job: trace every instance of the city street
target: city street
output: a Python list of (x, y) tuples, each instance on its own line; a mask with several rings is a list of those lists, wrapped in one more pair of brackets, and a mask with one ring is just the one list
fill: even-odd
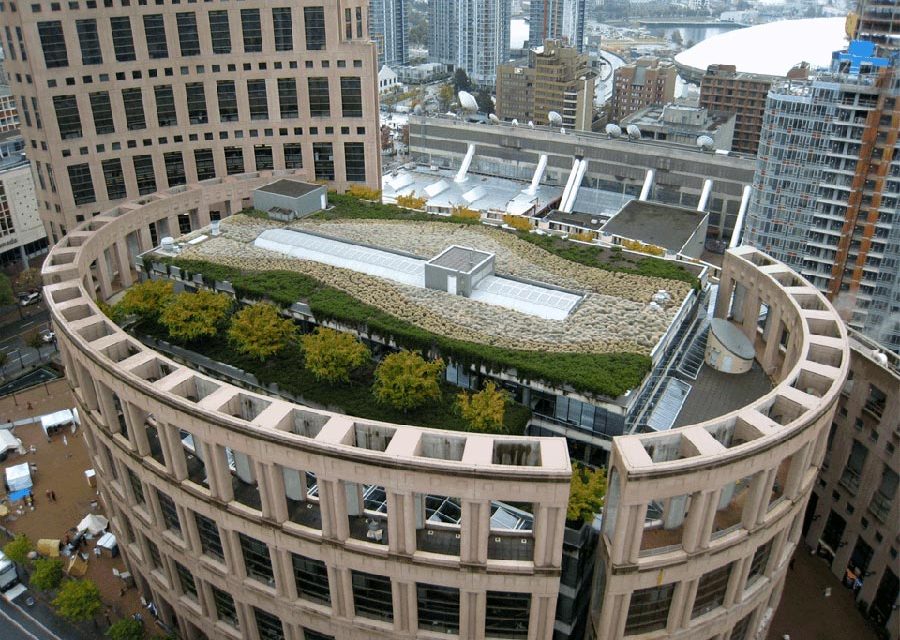
[(0, 369), (0, 380), (13, 377), (21, 371), (39, 362), (47, 362), (56, 349), (55, 345), (49, 344), (42, 346), (40, 350), (28, 346), (27, 340), (31, 333), (49, 328), (49, 315), (42, 303), (21, 310), (24, 317), (18, 318), (13, 314), (7, 314), (6, 318), (8, 322), (0, 327), (0, 352), (4, 353), (7, 357), (6, 361)]

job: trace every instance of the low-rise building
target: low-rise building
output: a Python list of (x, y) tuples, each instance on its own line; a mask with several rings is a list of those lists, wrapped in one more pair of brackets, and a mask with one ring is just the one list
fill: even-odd
[(641, 137), (678, 144), (701, 147), (700, 138), (705, 136), (711, 139), (711, 146), (720, 150), (731, 150), (736, 118), (735, 113), (719, 112), (710, 112), (707, 108), (674, 103), (670, 103), (662, 106), (658, 105), (649, 106), (621, 120), (623, 128), (633, 124), (640, 129)]
[(379, 71), (378, 78), (379, 94), (387, 94), (399, 90), (402, 86), (398, 78), (398, 74), (391, 68), (384, 64)]
[(619, 122), (628, 115), (653, 104), (665, 104), (673, 101), (677, 74), (677, 70), (671, 62), (652, 57), (643, 57), (630, 64), (617, 68), (614, 73), (614, 85), (609, 118), (614, 122)]
[(429, 62), (416, 65), (400, 65), (393, 68), (400, 82), (410, 84), (419, 84), (431, 82), (443, 78), (448, 77), (452, 71), (452, 65), (436, 62)]

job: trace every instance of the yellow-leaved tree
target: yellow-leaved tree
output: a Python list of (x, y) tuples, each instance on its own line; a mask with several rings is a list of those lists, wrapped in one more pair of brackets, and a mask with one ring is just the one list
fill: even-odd
[(174, 298), (174, 288), (173, 283), (167, 280), (148, 280), (131, 287), (126, 291), (122, 299), (115, 305), (115, 309), (123, 315), (136, 315), (142, 320), (156, 321), (164, 309)]
[(289, 319), (282, 317), (278, 310), (273, 304), (261, 303), (245, 307), (239, 311), (232, 317), (228, 331), (228, 338), (238, 351), (258, 358), (263, 360), (284, 350), (296, 336), (296, 325)]
[(373, 393), (378, 401), (405, 412), (421, 405), (430, 400), (436, 400), (441, 398), (440, 377), (444, 369), (444, 362), (439, 358), (433, 361), (427, 361), (417, 352), (404, 350), (386, 356), (375, 370), (374, 375)]
[(202, 290), (195, 293), (183, 292), (179, 294), (163, 309), (159, 319), (161, 324), (165, 327), (172, 338), (187, 342), (203, 338), (215, 337), (222, 326), (232, 307), (233, 299), (226, 294)]
[(491, 433), (498, 433), (504, 430), (503, 418), (508, 397), (506, 392), (501, 389), (497, 389), (496, 384), (492, 381), (487, 381), (480, 392), (472, 394), (464, 392), (458, 394), (456, 404), (457, 409), (472, 431)]
[(311, 334), (307, 334), (301, 337), (301, 341), (304, 353), (305, 368), (312, 373), (315, 379), (330, 382), (349, 382), (352, 371), (369, 361), (371, 355), (369, 349), (361, 342), (352, 335), (327, 328), (319, 327)]
[(573, 464), (570, 485), (570, 493), (567, 511), (567, 521), (588, 523), (592, 521), (594, 514), (601, 511), (606, 493), (607, 487), (607, 481), (605, 468), (591, 469), (578, 464)]

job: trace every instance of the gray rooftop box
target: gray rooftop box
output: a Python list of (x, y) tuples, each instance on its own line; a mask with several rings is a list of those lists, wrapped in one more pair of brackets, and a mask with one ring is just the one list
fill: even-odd
[(455, 295), (470, 296), (475, 286), (484, 278), (493, 274), (494, 270), (494, 254), (456, 245), (452, 245), (425, 264), (425, 287), (431, 289), (445, 291)]
[(257, 189), (253, 193), (253, 208), (269, 213), (270, 218), (285, 222), (304, 217), (328, 207), (327, 192), (325, 185), (312, 184), (290, 179), (282, 179)]
[(664, 248), (668, 254), (680, 254), (698, 259), (702, 253), (708, 224), (708, 213), (677, 206), (647, 201), (631, 200), (601, 228), (601, 232), (617, 239), (619, 245), (621, 240), (636, 240), (642, 243)]

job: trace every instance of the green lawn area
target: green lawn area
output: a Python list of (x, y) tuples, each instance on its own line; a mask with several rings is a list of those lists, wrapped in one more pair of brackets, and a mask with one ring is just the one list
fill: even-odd
[[(373, 420), (466, 432), (468, 426), (455, 411), (455, 398), (462, 390), (447, 383), (442, 385), (442, 399), (438, 402), (431, 402), (417, 409), (404, 413), (376, 402), (371, 391), (372, 377), (374, 366), (365, 367), (355, 372), (349, 384), (335, 384), (317, 381), (302, 365), (303, 357), (301, 348), (296, 343), (281, 354), (264, 361), (238, 353), (228, 343), (225, 338), (218, 338), (184, 346), (215, 360), (237, 367), (253, 374), (264, 384), (277, 383), (280, 388), (309, 402), (338, 409), (349, 415)], [(530, 409), (511, 401), (507, 406), (504, 419), (506, 433), (522, 435), (531, 413)], [(142, 325), (135, 329), (136, 333), (145, 333), (160, 339), (171, 341), (162, 328)]]

